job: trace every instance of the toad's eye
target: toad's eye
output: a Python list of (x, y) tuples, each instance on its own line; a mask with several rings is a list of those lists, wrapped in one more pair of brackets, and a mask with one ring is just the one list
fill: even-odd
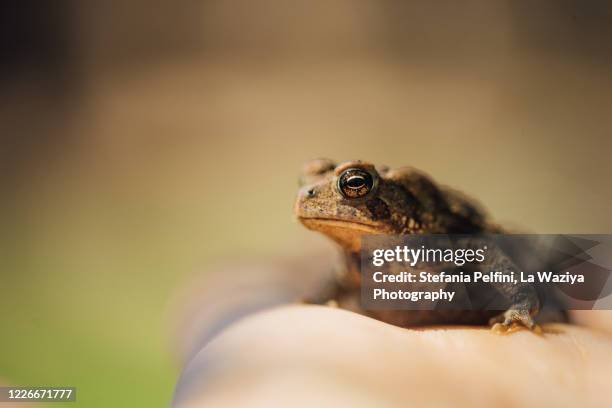
[(348, 199), (364, 197), (372, 190), (373, 184), (373, 178), (369, 173), (361, 169), (352, 168), (345, 171), (341, 174), (338, 180), (338, 187), (343, 196)]

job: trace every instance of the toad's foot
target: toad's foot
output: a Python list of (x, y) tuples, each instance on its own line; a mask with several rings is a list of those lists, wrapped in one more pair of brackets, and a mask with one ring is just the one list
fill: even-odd
[(536, 325), (529, 310), (525, 309), (519, 309), (512, 308), (491, 319), (488, 324), (492, 326), (492, 330), (499, 333), (509, 333), (517, 331), (522, 327), (529, 329), (537, 333), (541, 332), (541, 328)]

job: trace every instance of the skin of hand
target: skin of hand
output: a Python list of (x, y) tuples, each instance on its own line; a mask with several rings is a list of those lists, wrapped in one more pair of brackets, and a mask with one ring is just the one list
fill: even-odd
[(228, 327), (199, 351), (187, 366), (177, 386), (173, 407), (245, 406), (254, 407), (285, 406), (299, 407), (326, 406), (379, 407), (438, 406), (612, 406), (612, 394), (609, 390), (609, 376), (612, 365), (612, 334), (600, 330), (564, 324), (545, 325), (541, 335), (523, 329), (510, 335), (496, 334), (484, 327), (442, 327), (406, 329), (343, 310), (328, 307), (299, 305), (278, 307), (243, 318)]

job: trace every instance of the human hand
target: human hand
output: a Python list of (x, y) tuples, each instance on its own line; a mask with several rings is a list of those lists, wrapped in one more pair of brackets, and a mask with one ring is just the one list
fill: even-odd
[(422, 329), (404, 329), (343, 310), (318, 306), (287, 306), (255, 314), (233, 324), (200, 350), (187, 367), (179, 382), (173, 408), (209, 406), (350, 406), (354, 407), (377, 406), (606, 406), (612, 405), (608, 377), (612, 363), (612, 336), (601, 331), (570, 325), (555, 324), (545, 325), (542, 336), (526, 330), (508, 335), (495, 334), (487, 328), (441, 327)]

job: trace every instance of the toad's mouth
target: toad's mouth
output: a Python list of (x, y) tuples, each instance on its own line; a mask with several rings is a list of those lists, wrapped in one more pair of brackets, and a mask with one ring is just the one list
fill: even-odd
[(352, 230), (356, 232), (368, 234), (382, 234), (387, 232), (383, 226), (358, 222), (354, 221), (350, 221), (332, 218), (314, 217), (298, 217), (299, 221), (305, 226), (310, 229), (317, 230), (335, 228), (346, 230)]

